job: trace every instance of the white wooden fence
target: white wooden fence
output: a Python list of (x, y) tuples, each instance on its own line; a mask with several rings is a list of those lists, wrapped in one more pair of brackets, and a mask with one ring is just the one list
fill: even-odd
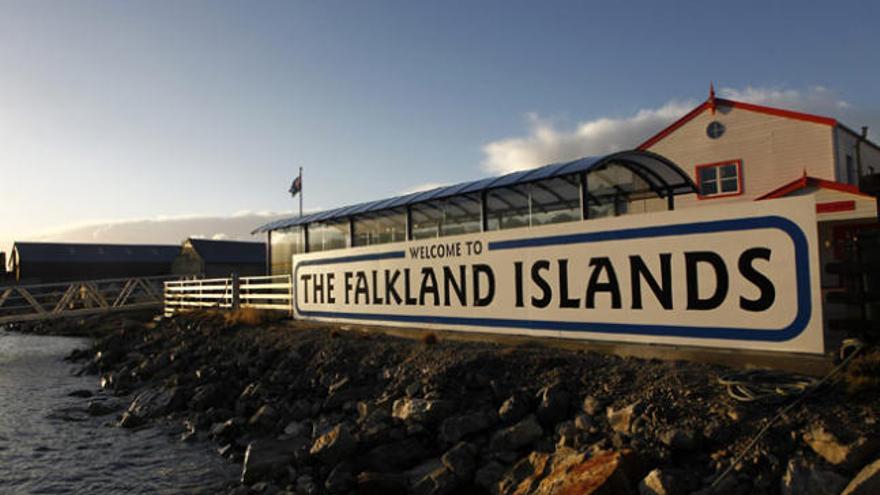
[(41, 284), (0, 286), (0, 324), (21, 321), (27, 321), (140, 309), (162, 307), (162, 283), (176, 277), (168, 276), (92, 280)]
[(277, 275), (275, 276), (261, 276), (169, 281), (164, 283), (164, 311), (166, 316), (171, 316), (178, 312), (202, 308), (206, 309), (215, 308), (253, 308), (291, 312), (292, 288), (290, 275)]

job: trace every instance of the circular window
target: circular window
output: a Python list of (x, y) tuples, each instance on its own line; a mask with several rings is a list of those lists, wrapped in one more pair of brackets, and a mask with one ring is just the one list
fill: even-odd
[(712, 121), (714, 122), (709, 123), (706, 129), (706, 133), (709, 138), (714, 139), (720, 138), (724, 134), (725, 130), (725, 126), (721, 123), (717, 121)]

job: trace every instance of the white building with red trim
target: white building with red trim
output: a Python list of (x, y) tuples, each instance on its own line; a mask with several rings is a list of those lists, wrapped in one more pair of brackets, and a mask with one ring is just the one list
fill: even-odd
[[(880, 146), (867, 139), (867, 127), (859, 134), (833, 118), (719, 98), (710, 90), (709, 98), (691, 111), (638, 146), (639, 150), (651, 151), (667, 157), (689, 173), (698, 187), (699, 193), (676, 199), (676, 208), (681, 208), (806, 195), (815, 197), (819, 228), (822, 292), (842, 291), (843, 280), (825, 269), (827, 263), (845, 258), (847, 246), (865, 229), (877, 229), (878, 200), (858, 189), (861, 177), (880, 172)], [(826, 310), (826, 317), (845, 316)]]
[(715, 92), (711, 91), (708, 99), (688, 113), (638, 146), (639, 150), (651, 151), (669, 158), (691, 174), (700, 191), (696, 197), (676, 201), (676, 207), (697, 206), (708, 200), (713, 204), (764, 198), (776, 190), (805, 176), (823, 181), (825, 187), (832, 183), (855, 186), (847, 190), (856, 192), (860, 177), (880, 170), (880, 146), (867, 139), (865, 127), (862, 133), (857, 133), (832, 118), (713, 97)]

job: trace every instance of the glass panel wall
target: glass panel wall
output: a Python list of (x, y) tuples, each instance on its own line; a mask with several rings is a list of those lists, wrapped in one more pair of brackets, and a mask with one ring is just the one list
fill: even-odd
[(527, 184), (490, 190), (487, 194), (487, 210), (488, 230), (496, 230), (530, 226), (530, 203), (529, 188)]
[(271, 274), (275, 275), (290, 274), (292, 270), (292, 255), (303, 253), (305, 246), (303, 236), (303, 229), (298, 226), (283, 229), (273, 230), (270, 235), (271, 253)]
[(308, 229), (308, 238), (309, 252), (317, 252), (348, 247), (349, 233), (349, 223), (347, 219), (324, 222), (317, 222), (309, 224)]
[(359, 215), (354, 218), (354, 246), (366, 246), (406, 240), (406, 214), (404, 208)]
[(625, 167), (615, 164), (611, 164), (602, 169), (590, 172), (587, 177), (589, 210), (589, 219), (623, 215), (648, 211), (657, 211), (661, 204), (665, 206), (665, 199), (659, 197), (642, 178)]
[(469, 194), (467, 195), (456, 196), (442, 200), (443, 206), (443, 220), (440, 227), (440, 236), (447, 236), (481, 232), (481, 204), (479, 194)]
[(443, 219), (443, 203), (439, 201), (433, 201), (422, 203), (411, 206), (412, 224), (412, 235), (414, 240), (434, 238), (439, 237), (441, 224)]
[(531, 221), (532, 226), (574, 221), (582, 218), (580, 202), (581, 185), (579, 176), (573, 175), (565, 177), (554, 178), (536, 182), (530, 185)]

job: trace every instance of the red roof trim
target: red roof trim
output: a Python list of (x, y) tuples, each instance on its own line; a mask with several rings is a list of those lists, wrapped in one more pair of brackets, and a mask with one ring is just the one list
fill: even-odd
[[(787, 110), (731, 100), (716, 98), (714, 102), (716, 106), (721, 105), (787, 118), (821, 124), (832, 126), (838, 125), (837, 120), (832, 118)], [(691, 120), (710, 107), (709, 101), (702, 103), (684, 116), (662, 130), (638, 146), (637, 149), (643, 151), (649, 148)]]
[(772, 199), (783, 197), (795, 191), (808, 187), (815, 187), (839, 191), (866, 197), (872, 197), (860, 191), (858, 187), (850, 184), (841, 183), (807, 176), (803, 176), (796, 180), (782, 186), (755, 199), (757, 200)]
[(820, 203), (815, 204), (817, 213), (831, 213), (847, 211), (854, 211), (856, 207), (854, 200), (849, 200), (845, 201), (839, 201)]
[(638, 146), (636, 150), (644, 151), (651, 146), (652, 146), (685, 124), (710, 107), (709, 102), (704, 102), (685, 115), (650, 138)]

